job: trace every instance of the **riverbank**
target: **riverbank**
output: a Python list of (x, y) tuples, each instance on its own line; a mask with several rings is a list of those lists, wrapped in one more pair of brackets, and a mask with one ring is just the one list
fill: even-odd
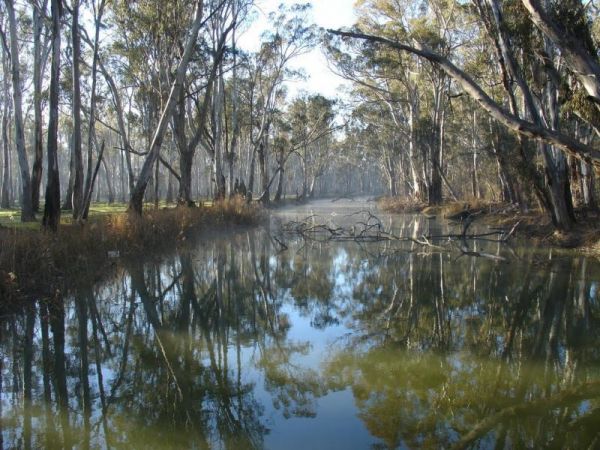
[(547, 214), (539, 210), (522, 211), (513, 205), (475, 200), (460, 202), (450, 202), (437, 206), (429, 206), (423, 203), (406, 201), (401, 199), (385, 197), (378, 200), (378, 205), (381, 210), (390, 213), (420, 213), (429, 218), (441, 218), (450, 220), (461, 221), (468, 217), (492, 227), (511, 229), (516, 226), (513, 234), (536, 242), (558, 247), (575, 249), (595, 255), (600, 255), (600, 212), (576, 210), (577, 223), (571, 232), (563, 232), (556, 230)]
[(261, 222), (265, 216), (263, 209), (256, 205), (247, 205), (243, 199), (234, 199), (196, 208), (167, 208), (146, 210), (142, 218), (134, 217), (124, 212), (92, 216), (85, 226), (77, 224), (63, 224), (55, 235), (32, 227), (5, 226), (0, 229), (0, 312), (29, 299), (50, 299), (65, 291), (71, 283), (94, 283), (103, 278), (120, 257), (139, 257), (176, 248), (200, 237), (206, 231), (255, 225)]

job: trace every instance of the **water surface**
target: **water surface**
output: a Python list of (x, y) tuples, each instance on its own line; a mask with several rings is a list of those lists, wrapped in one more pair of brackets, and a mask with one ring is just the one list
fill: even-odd
[[(1, 321), (1, 448), (146, 448), (255, 449), (482, 448), (593, 448), (600, 444), (600, 379), (599, 299), (600, 265), (596, 259), (517, 242), (507, 245), (484, 241), (470, 242), (471, 249), (506, 259), (462, 256), (460, 250), (445, 252), (410, 242), (325, 242), (282, 233), (279, 224), (317, 214), (319, 221), (351, 226), (365, 216), (355, 213), (373, 204), (323, 202), (277, 212), (269, 227), (205, 238), (197, 246), (167, 255), (149, 255), (144, 260), (120, 261), (115, 275), (98, 286), (73, 287), (71, 292)], [(416, 216), (380, 216), (384, 226), (403, 236), (437, 235), (460, 232), (460, 226)]]

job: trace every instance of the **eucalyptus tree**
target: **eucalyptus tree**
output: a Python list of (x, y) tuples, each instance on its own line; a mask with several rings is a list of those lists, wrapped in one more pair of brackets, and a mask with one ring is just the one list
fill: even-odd
[(50, 90), (47, 154), (48, 169), (45, 199), (43, 222), (44, 227), (53, 231), (57, 230), (59, 225), (61, 212), (60, 207), (60, 185), (58, 161), (58, 141), (59, 97), (60, 68), (61, 56), (60, 52), (61, 46), (61, 20), (63, 13), (63, 9), (62, 0), (51, 0), (51, 13), (52, 25), (51, 29), (52, 49), (52, 56)]
[[(227, 193), (227, 184), (225, 174), (225, 163), (229, 160), (229, 174), (232, 178), (235, 147), (239, 132), (239, 127), (237, 123), (233, 123), (230, 130), (228, 125), (227, 108), (229, 93), (225, 78), (225, 72), (237, 70), (235, 49), (228, 51), (227, 44), (242, 21), (247, 14), (252, 2), (245, 0), (231, 0), (224, 3), (216, 10), (208, 24), (208, 34), (211, 44), (208, 75), (202, 80), (205, 84), (203, 103), (197, 102), (198, 118), (196, 125), (198, 139), (192, 139), (193, 146), (192, 153), (188, 152), (188, 158), (192, 156), (199, 139), (209, 155), (211, 162), (212, 179), (215, 187), (215, 198), (224, 199)], [(235, 90), (237, 81), (233, 80), (230, 87), (234, 90), (232, 99), (233, 113), (237, 114), (237, 94)], [(229, 187), (231, 192), (232, 183), (230, 179)], [(229, 55), (225, 53), (234, 53)]]
[[(519, 111), (513, 85), (504, 81), (512, 112), (516, 117), (525, 116), (538, 126), (544, 126), (544, 120), (553, 131), (559, 127), (560, 106), (558, 100), (558, 88), (554, 74), (557, 54), (549, 42), (542, 40), (541, 46), (535, 44), (536, 35), (526, 35), (520, 38), (522, 45), (528, 45), (537, 50), (534, 54), (542, 52), (550, 64), (530, 58), (519, 63), (515, 55), (513, 41), (509, 36), (510, 25), (505, 22), (502, 8), (496, 0), (488, 0), (485, 4), (478, 0), (476, 4), (479, 14), (485, 22), (489, 34), (496, 49), (501, 71), (506, 77), (515, 81), (523, 100), (524, 112)], [(548, 143), (538, 142), (538, 149), (542, 157), (544, 174), (538, 173), (527, 155), (522, 152), (520, 154), (542, 202), (551, 213), (554, 221), (559, 227), (567, 229), (571, 227), (574, 220), (568, 174), (567, 160), (564, 154), (555, 150)], [(534, 66), (529, 70), (539, 73), (528, 83), (525, 77), (528, 65)], [(543, 100), (536, 102), (534, 98), (539, 98)]]
[(260, 199), (267, 204), (270, 200), (269, 165), (268, 159), (269, 133), (273, 120), (273, 115), (279, 102), (283, 101), (285, 93), (284, 81), (300, 75), (289, 68), (291, 60), (312, 49), (316, 42), (316, 28), (308, 23), (307, 14), (311, 5), (295, 4), (288, 8), (283, 5), (279, 7), (278, 11), (270, 14), (271, 29), (265, 33), (262, 45), (251, 64), (249, 81), (246, 85), (249, 91), (247, 95), (250, 110), (248, 119), (250, 132), (249, 136), (251, 157), (249, 170), (248, 193), (248, 199), (251, 199), (254, 192), (256, 160), (258, 155), (261, 184)]
[[(204, 2), (201, 0), (196, 3), (195, 10), (185, 45), (177, 66), (174, 77), (170, 84), (170, 88), (168, 96), (160, 112), (160, 118), (156, 126), (156, 129), (148, 146), (148, 153), (145, 159), (138, 178), (130, 198), (129, 205), (129, 210), (138, 215), (142, 214), (143, 201), (147, 186), (151, 176), (154, 165), (159, 158), (162, 144), (180, 92), (183, 88), (184, 79), (188, 65), (193, 53), (198, 35), (203, 24)], [(163, 71), (163, 76), (170, 75)]]
[[(573, 71), (588, 95), (590, 103), (594, 101), (593, 61), (595, 57), (593, 43), (589, 37), (589, 27), (582, 4), (575, 2), (548, 5), (548, 11), (535, 2), (524, 1), (520, 2), (507, 2), (504, 7), (509, 10), (511, 20), (519, 22), (523, 18), (530, 18), (543, 35), (537, 33), (536, 28), (520, 29), (526, 37), (516, 43), (507, 39), (505, 22), (498, 1), (474, 2), (479, 7), (479, 27), (483, 30), (487, 19), (488, 31), (502, 58), (498, 58), (505, 73), (505, 79), (516, 81), (520, 96), (524, 98), (524, 112), (518, 111), (510, 97), (515, 95), (510, 85), (505, 96), (509, 101), (510, 109), (505, 108), (503, 99), (496, 100), (470, 74), (455, 63), (461, 58), (456, 50), (446, 54), (432, 47), (428, 41), (417, 36), (398, 35), (392, 36), (380, 32), (372, 34), (359, 30), (348, 32), (333, 31), (344, 36), (362, 39), (372, 45), (377, 45), (418, 56), (442, 70), (495, 119), (524, 138), (531, 138), (544, 142), (538, 146), (538, 155), (545, 168), (542, 181), (536, 180), (534, 170), (529, 170), (529, 177), (536, 185), (542, 203), (551, 215), (556, 227), (569, 230), (573, 222), (568, 185), (566, 161), (559, 151), (596, 167), (600, 167), (600, 153), (591, 146), (574, 138), (568, 127), (560, 123), (560, 105), (564, 99), (564, 81), (569, 78), (568, 71)], [(529, 45), (535, 56), (517, 65), (514, 56), (515, 52), (522, 54), (525, 45)], [(522, 158), (531, 168), (535, 163), (527, 155)], [(464, 3), (457, 3), (456, 8), (468, 8)], [(483, 6), (492, 14), (482, 15)], [(568, 56), (558, 59), (559, 50)], [(563, 31), (560, 36), (555, 32), (555, 28)], [(455, 95), (461, 94), (453, 89)]]
[(81, 72), (80, 68), (81, 50), (81, 41), (79, 27), (80, 27), (79, 20), (80, 0), (73, 0), (72, 4), (71, 13), (72, 18), (71, 25), (72, 67), (72, 112), (73, 130), (71, 142), (72, 148), (72, 156), (74, 172), (72, 201), (73, 211), (73, 217), (78, 218), (83, 207), (84, 193), (82, 142), (81, 91)]
[(34, 44), (33, 53), (33, 77), (34, 91), (33, 95), (34, 109), (34, 158), (32, 170), (32, 204), (35, 212), (39, 212), (40, 188), (42, 180), (43, 164), (43, 130), (42, 103), (43, 99), (42, 92), (44, 73), (46, 49), (49, 35), (49, 33), (43, 33), (46, 28), (44, 17), (45, 18), (48, 0), (32, 0), (32, 14), (33, 40)]
[[(434, 204), (442, 201), (442, 185), (446, 178), (444, 172), (446, 148), (445, 137), (448, 115), (450, 81), (446, 74), (435, 66), (422, 63), (412, 55), (401, 54), (395, 49), (373, 46), (364, 47), (348, 44), (350, 52), (343, 52), (329, 41), (329, 53), (341, 75), (355, 83), (357, 94), (367, 102), (379, 102), (386, 108), (389, 117), (380, 119), (392, 122), (395, 129), (393, 140), (407, 143), (395, 157), (407, 156), (405, 169), (410, 175), (409, 181), (413, 197)], [(403, 39), (417, 39), (424, 42), (442, 54), (448, 54), (457, 43), (454, 30), (463, 25), (463, 13), (450, 2), (434, 1), (423, 4), (419, 2), (397, 2), (385, 0), (364, 0), (357, 3), (358, 23), (361, 28), (371, 32)], [(387, 174), (394, 170), (391, 165), (387, 164)]]
[(300, 97), (294, 100), (289, 109), (291, 132), (291, 142), (300, 161), (302, 173), (302, 187), (301, 194), (302, 198), (310, 198), (314, 196), (317, 179), (323, 175), (330, 161), (332, 147), (331, 134), (335, 126), (334, 122), (335, 114), (333, 101), (320, 95), (312, 95), (305, 97)]
[(10, 81), (7, 75), (10, 71), (9, 64), (10, 54), (6, 40), (2, 38), (2, 65), (3, 71), (2, 84), (3, 88), (2, 101), (1, 139), (2, 145), (2, 159), (3, 163), (2, 174), (2, 188), (0, 202), (0, 207), (5, 208), (10, 208), (12, 204), (12, 195), (11, 144), (9, 140), (10, 117), (12, 106), (10, 95)]
[(26, 222), (35, 220), (32, 197), (32, 187), (25, 138), (25, 126), (23, 112), (23, 87), (21, 75), (21, 67), (19, 41), (19, 37), (17, 29), (17, 21), (14, 0), (5, 0), (5, 4), (7, 12), (9, 24), (11, 70), (12, 78), (12, 90), (14, 114), (15, 141), (20, 171), (21, 181), (21, 221)]
[[(149, 145), (160, 116), (160, 110), (168, 96), (171, 75), (175, 69), (180, 53), (181, 39), (184, 39), (189, 23), (178, 19), (189, 15), (189, 11), (196, 3), (187, 1), (178, 1), (171, 5), (147, 0), (134, 1), (110, 3), (107, 18), (112, 27), (115, 40), (110, 53), (103, 52), (100, 59), (99, 70), (110, 89), (117, 120), (117, 125), (122, 142), (121, 149), (126, 159), (129, 181), (129, 192), (133, 192), (136, 183), (138, 155), (145, 155), (144, 147)], [(154, 183), (152, 176), (155, 170), (151, 170), (149, 182)]]
[[(363, 142), (364, 147), (362, 152), (374, 161), (376, 161), (387, 181), (389, 195), (396, 196), (401, 193), (414, 198), (415, 193), (413, 189), (401, 190), (399, 185), (409, 186), (404, 169), (406, 160), (403, 156), (400, 147), (401, 136), (407, 136), (404, 133), (400, 134), (395, 122), (388, 119), (389, 111), (383, 103), (366, 101), (354, 109), (352, 119), (354, 123), (351, 131), (352, 137)], [(344, 145), (353, 145), (349, 143)]]

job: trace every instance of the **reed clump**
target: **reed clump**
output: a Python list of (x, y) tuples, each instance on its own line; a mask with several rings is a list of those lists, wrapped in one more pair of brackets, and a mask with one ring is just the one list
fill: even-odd
[(264, 210), (256, 205), (248, 205), (241, 197), (217, 202), (210, 206), (193, 208), (183, 207), (147, 210), (142, 217), (124, 213), (93, 217), (85, 224), (64, 225), (55, 233), (16, 227), (0, 227), (0, 312), (8, 307), (21, 304), (24, 300), (53, 298), (60, 291), (79, 283), (95, 283), (106, 275), (119, 258), (143, 256), (175, 249), (201, 237), (201, 231), (256, 225), (265, 218)]

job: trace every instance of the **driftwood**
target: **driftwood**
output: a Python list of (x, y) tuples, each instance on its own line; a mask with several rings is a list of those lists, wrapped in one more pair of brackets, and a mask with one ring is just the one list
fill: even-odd
[(437, 235), (422, 235), (417, 238), (406, 236), (395, 235), (391, 230), (385, 228), (381, 220), (370, 211), (363, 210), (343, 217), (348, 218), (356, 216), (357, 220), (350, 225), (340, 226), (318, 215), (311, 215), (299, 221), (291, 221), (282, 225), (281, 230), (283, 235), (294, 235), (299, 236), (308, 241), (319, 242), (354, 242), (359, 243), (392, 242), (409, 242), (430, 249), (448, 251), (457, 243), (462, 256), (482, 257), (500, 261), (506, 261), (504, 257), (482, 252), (471, 250), (468, 243), (472, 241), (481, 241), (497, 243), (507, 243), (514, 233), (519, 224), (519, 221), (509, 230), (503, 230), (499, 229), (484, 233), (467, 233), (475, 218), (466, 219), (461, 233)]

